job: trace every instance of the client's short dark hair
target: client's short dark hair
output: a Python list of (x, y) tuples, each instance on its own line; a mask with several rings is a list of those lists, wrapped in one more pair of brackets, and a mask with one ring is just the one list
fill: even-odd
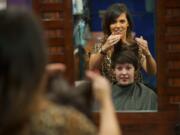
[(136, 71), (138, 68), (139, 62), (138, 58), (133, 51), (129, 50), (123, 50), (125, 51), (121, 51), (121, 52), (117, 54), (116, 52), (116, 54), (112, 54), (111, 61), (112, 59), (112, 68), (115, 68), (116, 65), (119, 64), (129, 63), (133, 65)]

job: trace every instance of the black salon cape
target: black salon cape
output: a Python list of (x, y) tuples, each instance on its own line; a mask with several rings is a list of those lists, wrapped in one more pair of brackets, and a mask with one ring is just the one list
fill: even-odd
[(134, 111), (153, 110), (157, 110), (157, 96), (155, 92), (143, 84), (141, 83), (134, 83), (127, 86), (120, 86), (116, 84), (112, 85), (112, 95), (113, 101), (116, 111)]

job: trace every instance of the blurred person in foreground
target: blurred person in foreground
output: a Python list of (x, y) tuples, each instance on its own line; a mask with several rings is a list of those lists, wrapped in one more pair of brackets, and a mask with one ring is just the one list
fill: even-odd
[[(97, 134), (102, 135), (110, 134), (119, 135), (120, 133), (112, 104), (110, 97), (110, 87), (107, 81), (100, 76), (90, 72), (86, 75), (92, 80), (93, 88), (96, 97), (102, 105), (100, 129), (96, 129), (95, 125), (82, 113), (73, 107), (69, 106), (64, 106), (58, 105), (50, 100), (45, 95), (46, 87), (48, 83), (48, 79), (49, 75), (53, 75), (53, 73), (54, 67), (47, 67), (47, 48), (41, 27), (35, 16), (30, 12), (23, 8), (10, 8), (0, 11), (0, 84), (0, 135), (50, 135), (93, 135)], [(97, 82), (104, 84), (102, 87), (97, 86)], [(57, 65), (55, 67), (61, 70), (63, 66)], [(112, 126), (106, 125), (111, 120)], [(101, 91), (104, 94), (98, 95)]]

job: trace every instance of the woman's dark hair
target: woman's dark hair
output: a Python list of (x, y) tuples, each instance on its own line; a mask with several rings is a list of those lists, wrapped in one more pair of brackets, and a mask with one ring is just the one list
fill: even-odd
[(135, 70), (137, 70), (139, 66), (139, 61), (137, 55), (134, 53), (135, 52), (129, 49), (125, 49), (127, 50), (124, 50), (119, 53), (115, 55), (112, 55), (111, 60), (112, 58), (112, 68), (114, 69), (117, 64), (121, 64), (128, 63), (132, 64), (134, 66)]
[(38, 89), (43, 76), (45, 70), (45, 66), (47, 62), (47, 52), (44, 41), (41, 27), (35, 16), (23, 8), (8, 7), (8, 9), (2, 10), (0, 12), (0, 73), (0, 134), (19, 134), (14, 131), (16, 130), (23, 125), (23, 121), (28, 117), (29, 113), (29, 109), (32, 102), (34, 98), (38, 93), (37, 89)]
[(129, 45), (127, 45), (127, 44), (120, 41), (114, 45), (114, 50), (112, 54), (111, 59), (113, 60), (118, 57), (118, 55), (124, 51), (127, 51), (128, 50), (133, 52), (140, 61), (141, 57), (140, 59), (141, 56), (139, 54), (139, 46), (138, 46), (136, 42), (135, 44), (135, 42)]
[(116, 4), (112, 4), (106, 11), (103, 17), (102, 28), (103, 26), (103, 31), (106, 36), (109, 36), (111, 33), (110, 29), (110, 25), (115, 22), (118, 17), (123, 13), (125, 13), (129, 24), (129, 26), (127, 30), (127, 37), (128, 39), (131, 38), (132, 34), (133, 25), (132, 18), (128, 9), (125, 4), (119, 3), (114, 3)]

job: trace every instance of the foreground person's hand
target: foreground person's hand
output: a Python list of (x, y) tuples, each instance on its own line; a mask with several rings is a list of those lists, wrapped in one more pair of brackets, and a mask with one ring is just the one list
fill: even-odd
[(111, 91), (110, 84), (108, 80), (102, 76), (96, 73), (91, 71), (87, 71), (86, 74), (86, 75), (92, 82), (92, 86), (94, 94), (95, 97), (98, 102), (102, 105), (105, 101), (108, 97), (108, 99), (111, 98)]

